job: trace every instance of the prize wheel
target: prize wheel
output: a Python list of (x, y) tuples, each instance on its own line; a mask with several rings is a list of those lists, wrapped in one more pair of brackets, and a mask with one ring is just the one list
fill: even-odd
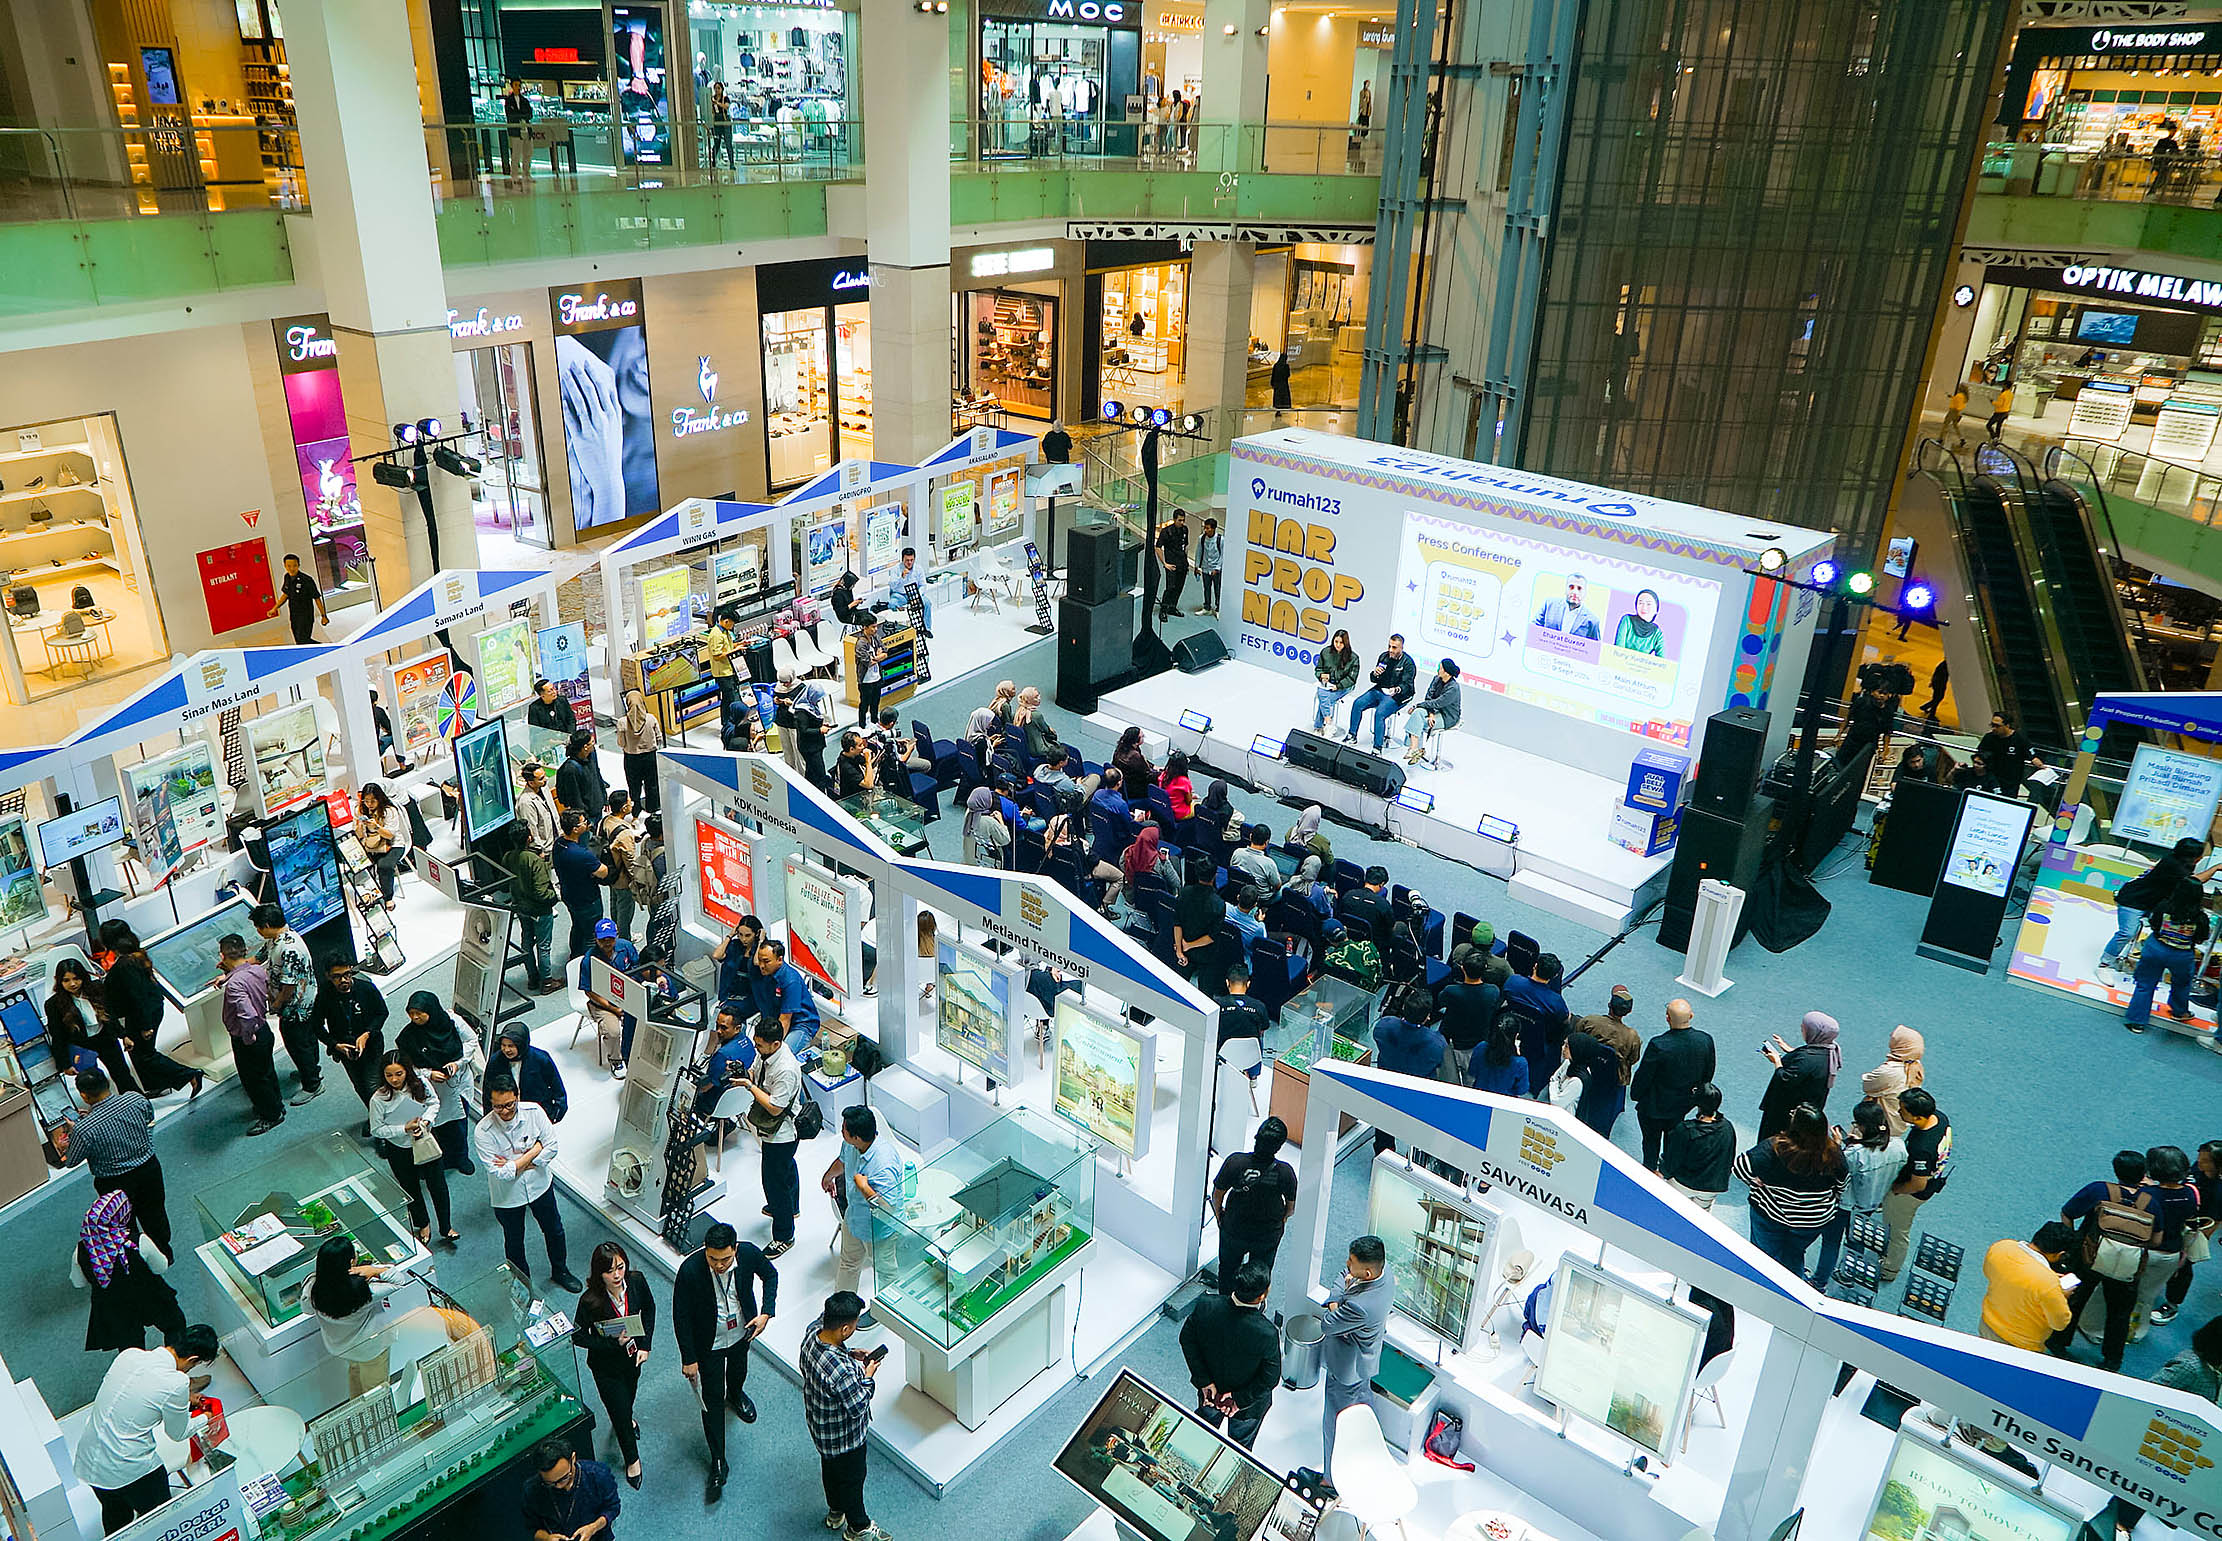
[(477, 697), (474, 677), (467, 673), (459, 673), (452, 676), (442, 685), (437, 707), (439, 733), (446, 738), (453, 739), (475, 726), (477, 721)]

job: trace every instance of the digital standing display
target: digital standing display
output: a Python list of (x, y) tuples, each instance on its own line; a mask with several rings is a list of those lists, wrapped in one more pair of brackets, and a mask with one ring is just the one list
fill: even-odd
[(495, 716), (531, 699), (535, 675), (533, 651), (534, 630), (530, 616), (519, 616), (484, 627), (477, 639), (477, 678), (480, 688), (479, 711), (486, 716)]
[(1012, 1006), (1017, 990), (1009, 967), (983, 951), (944, 939), (938, 940), (936, 956), (936, 1043), (946, 1051), (1000, 1081), (1014, 1081), (1012, 1049)]
[(1055, 1011), (1054, 1106), (1058, 1113), (1125, 1154), (1139, 1158), (1147, 1152), (1150, 1128), (1151, 1096), (1155, 1081), (1154, 1042), (1066, 993), (1059, 994)]
[(1623, 1436), (1653, 1453), (1666, 1454), (1679, 1440), (1709, 1322), (1701, 1313), (1673, 1304), (1576, 1258), (1562, 1257), (1554, 1284), (1542, 1360), (1535, 1381), (1536, 1392), (1554, 1405)]
[(700, 907), (706, 919), (730, 929), (755, 909), (753, 862), (749, 844), (735, 831), (711, 820), (698, 817), (695, 823), (696, 847), (700, 877)]
[(1606, 555), (1549, 545), (1531, 538), (1407, 511), (1401, 530), (1392, 630), (1402, 633), (1424, 680), (1440, 657), (1455, 658), (1466, 687), (1483, 689), (1581, 721), (1671, 743), (1689, 744), (1692, 726), (1704, 713), (1701, 697), (1720, 584)]
[(272, 823), (266, 831), (267, 847), (279, 904), (290, 927), (303, 935), (344, 915), (346, 907), (328, 805), (320, 799)]
[(661, 512), (641, 285), (638, 279), (550, 291), (556, 364), (575, 531), (601, 529)]
[(856, 992), (854, 972), (859, 964), (861, 933), (850, 913), (850, 893), (832, 873), (790, 858), (785, 867), (785, 902), (788, 927), (788, 961), (844, 998)]
[(669, 164), (671, 157), (670, 109), (664, 38), (664, 14), (661, 6), (616, 6), (612, 12), (614, 39), (611, 75), (627, 164), (649, 166)]
[(255, 933), (248, 919), (253, 902), (242, 895), (189, 922), (146, 940), (145, 945), (157, 983), (180, 1010), (218, 985), (222, 974), (217, 963), (221, 937), (236, 934), (253, 946)]
[(505, 745), (505, 720), (495, 717), (454, 739), (454, 751), (464, 836), (473, 843), (516, 818), (515, 789)]
[(2033, 1494), (1980, 1471), (1973, 1462), (1900, 1431), (1862, 1536), (1868, 1541), (1919, 1541), (1948, 1537), (1955, 1541), (2069, 1541), (2084, 1531), (2080, 1521)]
[(72, 859), (88, 855), (124, 840), (129, 834), (120, 798), (110, 798), (40, 823), (35, 829), (41, 866), (48, 869), (64, 866)]
[(1994, 898), (2003, 898), (2010, 889), (2036, 810), (2030, 803), (1973, 792), (1966, 793), (1940, 879), (1943, 883)]
[(44, 919), (47, 911), (36, 865), (31, 858), (28, 834), (23, 819), (0, 820), (0, 930), (19, 928)]
[(2186, 754), (2143, 743), (2137, 747), (2110, 829), (2115, 838), (2168, 846), (2187, 836), (2205, 841), (2222, 796), (2222, 759)]

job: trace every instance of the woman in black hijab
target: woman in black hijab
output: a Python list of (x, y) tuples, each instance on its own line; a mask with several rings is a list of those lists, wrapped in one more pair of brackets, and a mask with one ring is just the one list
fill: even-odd
[(467, 1176), (476, 1171), (470, 1156), (468, 1121), (478, 1100), (479, 1071), (483, 1068), (484, 1054), (475, 1034), (464, 1036), (434, 992), (419, 990), (409, 997), (405, 1006), (406, 1019), (394, 1046), (438, 1094), (438, 1107), (433, 1115), (434, 1131), (447, 1168)]
[(548, 1052), (531, 1045), (529, 1028), (521, 1021), (502, 1026), (495, 1036), (497, 1063), (504, 1064), (515, 1081), (520, 1101), (539, 1104), (551, 1123), (560, 1123), (567, 1112), (568, 1096), (559, 1070)]

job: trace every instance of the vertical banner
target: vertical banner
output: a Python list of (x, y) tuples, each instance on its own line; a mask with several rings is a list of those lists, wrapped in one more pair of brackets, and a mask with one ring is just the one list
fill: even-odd
[(584, 622), (568, 622), (541, 629), (537, 634), (540, 675), (555, 684), (559, 695), (568, 700), (579, 713), (591, 718), (591, 698), (585, 628)]
[(391, 675), (392, 707), (397, 749), (412, 760), (441, 737), (439, 707), (443, 688), (447, 684), (452, 666), (450, 657), (444, 650), (396, 665)]
[(660, 512), (642, 290), (637, 279), (550, 290), (558, 379), (575, 531), (601, 530)]

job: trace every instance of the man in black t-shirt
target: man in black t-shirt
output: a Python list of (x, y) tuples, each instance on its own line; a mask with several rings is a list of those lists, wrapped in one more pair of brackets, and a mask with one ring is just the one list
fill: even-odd
[(1160, 600), (1160, 617), (1167, 620), (1182, 613), (1178, 605), (1188, 577), (1190, 562), (1188, 547), (1189, 533), (1184, 511), (1175, 506), (1168, 521), (1156, 534), (1157, 551), (1163, 568), (1164, 590)]
[(1918, 1208), (1944, 1190), (1953, 1154), (1953, 1139), (1949, 1120), (1938, 1108), (1933, 1097), (1925, 1088), (1914, 1087), (1901, 1094), (1900, 1107), (1908, 1125), (1905, 1135), (1907, 1162), (1883, 1202), (1882, 1214), (1888, 1228), (1888, 1242), (1880, 1267), (1880, 1278), (1885, 1284), (1896, 1278), (1905, 1261), (1912, 1223)]
[(2017, 798), (2024, 780), (2031, 770), (2044, 764), (2027, 737), (2016, 727), (2010, 714), (2002, 709), (1992, 715), (1989, 730), (1980, 740), (1973, 753), (1983, 761), (1984, 769), (1979, 789)]
[(1470, 1053), (1484, 1042), (1495, 1019), (1500, 992), (1484, 980), (1485, 952), (1468, 946), (1454, 957), (1460, 973), (1458, 981), (1445, 985), (1436, 996), (1440, 1016), (1439, 1025), (1448, 1046), (1446, 1078), (1460, 1085), (1469, 1085)]
[(1277, 1157), (1287, 1138), (1287, 1128), (1280, 1118), (1269, 1116), (1258, 1126), (1251, 1152), (1231, 1155), (1223, 1163), (1212, 1184), (1211, 1201), (1219, 1227), (1218, 1279), (1221, 1293), (1230, 1293), (1237, 1272), (1249, 1261), (1271, 1270), (1285, 1226), (1295, 1207), (1298, 1183), (1293, 1166)]
[(319, 620), (329, 625), (329, 616), (322, 598), (322, 592), (315, 579), (303, 571), (298, 557), (289, 553), (283, 559), (284, 578), (280, 586), (279, 601), (270, 613), (275, 618), (280, 608), (286, 608), (293, 639), (298, 646), (312, 643), (311, 629)]

